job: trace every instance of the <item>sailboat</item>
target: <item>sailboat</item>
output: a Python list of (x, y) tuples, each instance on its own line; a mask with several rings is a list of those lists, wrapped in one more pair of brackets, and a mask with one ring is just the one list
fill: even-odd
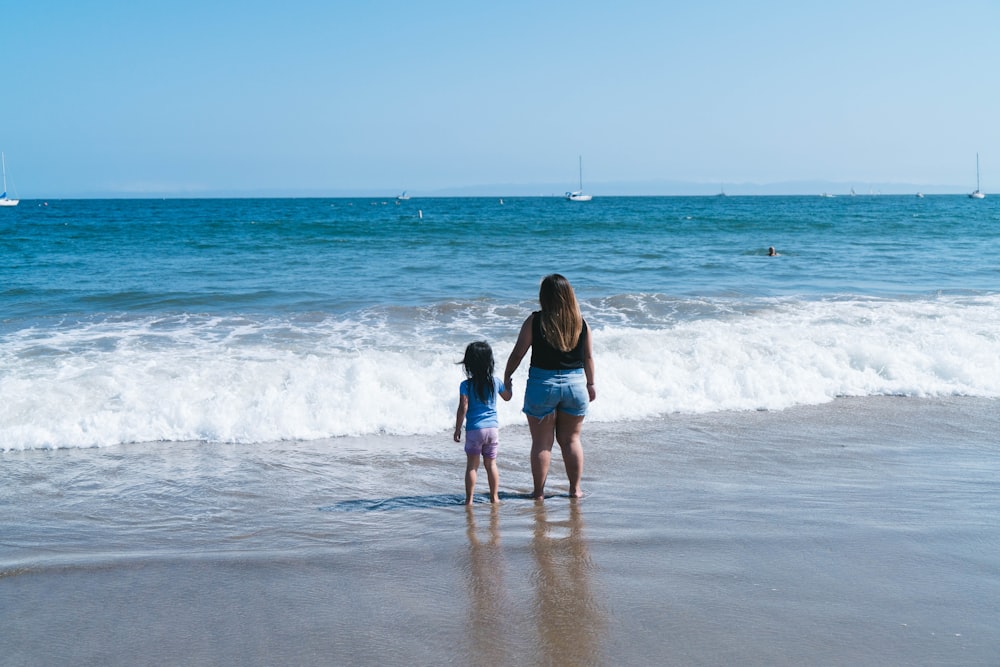
[(591, 195), (583, 193), (582, 182), (582, 155), (579, 158), (579, 177), (580, 187), (578, 191), (566, 192), (565, 198), (570, 201), (579, 201), (583, 202), (587, 201), (591, 201), (592, 197)]
[(979, 155), (977, 152), (977, 185), (976, 190), (969, 194), (969, 198), (976, 199), (984, 199), (985, 197), (984, 193), (981, 192), (980, 187), (979, 164)]
[(0, 163), (2, 163), (3, 181), (3, 191), (0, 195), (0, 206), (17, 206), (20, 200), (16, 199), (11, 199), (7, 197), (7, 193), (5, 159), (5, 155), (0, 152)]

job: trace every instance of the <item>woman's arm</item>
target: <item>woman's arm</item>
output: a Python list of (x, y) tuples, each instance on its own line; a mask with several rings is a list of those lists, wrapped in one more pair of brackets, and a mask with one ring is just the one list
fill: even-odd
[(503, 381), (505, 388), (511, 388), (511, 379), (513, 374), (517, 369), (526, 353), (532, 344), (532, 323), (534, 314), (531, 314), (523, 323), (513, 350), (511, 352), (507, 362)]
[(596, 392), (594, 376), (595, 370), (594, 362), (592, 354), (592, 339), (590, 326), (588, 326), (583, 348), (584, 360), (584, 367), (587, 383), (587, 388), (590, 402), (596, 400)]

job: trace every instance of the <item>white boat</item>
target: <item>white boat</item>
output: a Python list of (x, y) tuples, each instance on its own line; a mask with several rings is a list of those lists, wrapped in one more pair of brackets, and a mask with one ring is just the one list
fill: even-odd
[(20, 200), (8, 198), (6, 190), (7, 190), (6, 178), (5, 157), (4, 153), (0, 153), (0, 163), (2, 163), (3, 181), (3, 191), (0, 195), (0, 206), (17, 206)]
[(979, 162), (979, 156), (977, 152), (977, 185), (976, 190), (969, 194), (969, 198), (976, 199), (985, 199), (985, 194), (981, 192), (980, 187)]
[(579, 178), (580, 188), (578, 191), (566, 192), (565, 198), (570, 201), (580, 201), (582, 202), (591, 201), (592, 197), (591, 195), (583, 193), (582, 182), (582, 156), (579, 157)]
[(402, 201), (409, 200), (411, 196), (408, 196), (406, 191), (403, 191), (401, 194), (396, 197), (397, 202), (398, 201)]
[(835, 195), (824, 192), (819, 196), (822, 198), (835, 198)]

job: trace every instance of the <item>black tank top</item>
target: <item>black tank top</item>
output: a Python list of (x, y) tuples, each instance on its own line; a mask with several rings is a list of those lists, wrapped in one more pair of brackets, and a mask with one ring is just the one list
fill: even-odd
[(588, 332), (587, 322), (583, 321), (580, 336), (574, 349), (569, 352), (563, 352), (549, 343), (542, 335), (540, 311), (535, 311), (532, 317), (532, 341), (530, 366), (547, 370), (567, 370), (584, 368), (584, 346)]

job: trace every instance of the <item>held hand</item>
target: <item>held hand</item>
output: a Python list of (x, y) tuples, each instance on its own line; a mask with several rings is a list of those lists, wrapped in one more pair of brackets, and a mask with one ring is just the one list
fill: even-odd
[(512, 388), (512, 380), (508, 378), (504, 380), (503, 387), (503, 391), (500, 392), (500, 397), (505, 401), (510, 401), (513, 395)]

